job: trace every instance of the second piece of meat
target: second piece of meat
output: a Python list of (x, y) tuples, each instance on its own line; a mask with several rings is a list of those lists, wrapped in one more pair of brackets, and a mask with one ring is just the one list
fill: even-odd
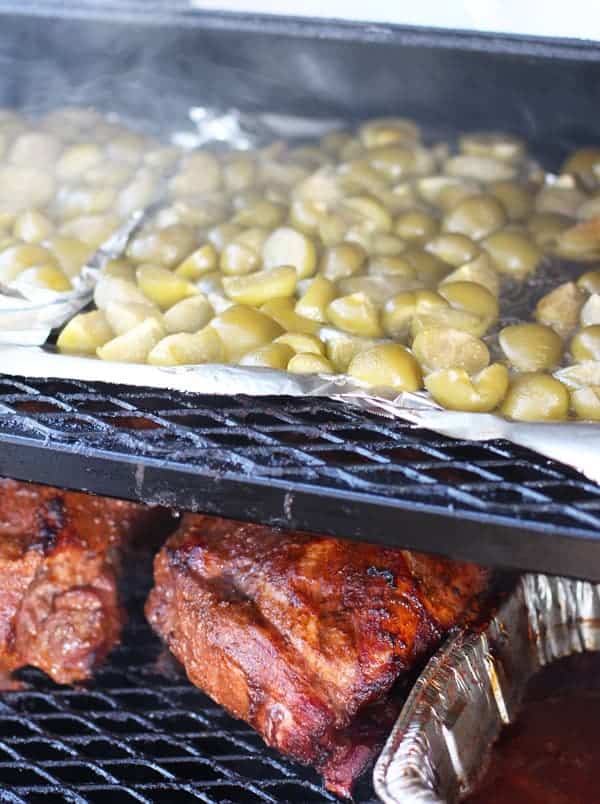
[(393, 685), (429, 655), (449, 628), (477, 613), (479, 598), (487, 586), (488, 572), (477, 567), (399, 550), (294, 532), (283, 533), (272, 528), (189, 514), (155, 559), (155, 586), (145, 607), (150, 622), (184, 666), (190, 679), (238, 718), (248, 721), (270, 745), (300, 761), (317, 766), (330, 790), (349, 796), (353, 783), (370, 762), (396, 712), (389, 695)]
[(119, 640), (124, 619), (117, 587), (123, 553), (136, 537), (151, 531), (164, 514), (137, 504), (0, 478), (0, 673), (5, 675), (27, 664), (43, 669), (56, 683), (69, 683), (85, 680)]

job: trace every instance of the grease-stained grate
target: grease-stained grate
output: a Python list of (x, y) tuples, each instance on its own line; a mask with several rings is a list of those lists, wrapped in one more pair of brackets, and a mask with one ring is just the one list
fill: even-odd
[(228, 516), (435, 551), (488, 563), (585, 576), (600, 581), (600, 487), (584, 480), (578, 472), (503, 442), (478, 443), (452, 440), (403, 423), (369, 415), (330, 400), (292, 398), (212, 397), (63, 380), (28, 380), (0, 377), (0, 474)]
[[(139, 616), (129, 627), (122, 644), (96, 673), (92, 683), (77, 689), (56, 686), (41, 673), (28, 669), (19, 674), (29, 685), (25, 689), (0, 695), (0, 802), (50, 804), (57, 802), (128, 804), (147, 802), (154, 804), (280, 804), (324, 804), (338, 800), (323, 790), (315, 772), (287, 761), (265, 747), (258, 735), (244, 724), (233, 719), (185, 680), (184, 676), (167, 662), (168, 674), (164, 674), (160, 643)], [(356, 801), (365, 803), (375, 801), (368, 778), (361, 784)]]

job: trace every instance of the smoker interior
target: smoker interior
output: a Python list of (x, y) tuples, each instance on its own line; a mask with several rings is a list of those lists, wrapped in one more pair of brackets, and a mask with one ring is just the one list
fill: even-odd
[[(293, 400), (219, 399), (3, 377), (0, 390), (0, 474), (273, 523), (431, 549), (469, 559), (482, 543), (491, 562), (523, 567), (542, 551), (549, 571), (593, 575), (600, 520), (600, 489), (570, 470), (505, 444), (456, 442), (327, 403)], [(412, 116), (438, 133), (494, 127), (523, 135), (549, 167), (555, 167), (568, 148), (599, 137), (600, 50), (592, 44), (305, 21), (195, 13), (184, 2), (41, 2), (29, 4), (4, 2), (0, 11), (0, 104), (35, 109), (85, 102), (132, 117), (169, 122), (184, 119), (189, 106), (204, 104), (349, 119), (393, 113)], [(158, 643), (141, 620), (139, 609), (122, 644), (87, 689), (56, 688), (35, 671), (23, 673), (29, 687), (4, 695), (0, 707), (0, 800), (17, 801), (280, 802), (329, 801), (315, 776), (266, 750), (257, 736), (211, 703), (179, 676), (165, 673)], [(367, 782), (356, 800), (368, 802), (374, 798)]]
[(207, 105), (352, 120), (387, 114), (414, 116), (426, 129), (448, 134), (467, 129), (498, 129), (522, 135), (549, 165), (557, 164), (569, 147), (596, 141), (600, 132), (597, 110), (600, 88), (600, 50), (596, 44), (384, 26), (194, 12), (184, 0), (75, 0), (67, 5), (51, 0), (30, 3), (6, 0), (1, 5), (0, 56), (3, 68), (0, 83), (0, 104), (44, 109), (69, 102), (94, 103), (107, 109), (166, 124), (185, 117), (189, 106)]

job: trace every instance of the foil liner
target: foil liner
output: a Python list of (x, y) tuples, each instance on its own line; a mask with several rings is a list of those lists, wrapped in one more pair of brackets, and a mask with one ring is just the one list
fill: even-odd
[(37, 346), (45, 343), (53, 330), (67, 323), (72, 317), (89, 303), (92, 297), (92, 288), (80, 292), (54, 293), (53, 297), (44, 302), (37, 302), (27, 299), (23, 300), (0, 293), (0, 342), (10, 344), (28, 345)]
[[(146, 208), (133, 212), (114, 233), (92, 256), (79, 275), (73, 279), (73, 291), (61, 292), (32, 287), (20, 287), (17, 282), (6, 287), (0, 283), (0, 343), (27, 345), (42, 345), (47, 341), (53, 329), (61, 327), (90, 302), (99, 273), (106, 261), (122, 256), (130, 238), (164, 203), (168, 174), (163, 177), (163, 192)], [(230, 148), (241, 150), (267, 144), (280, 137), (293, 140), (319, 136), (340, 127), (340, 121), (335, 119), (318, 119), (270, 114), (261, 115), (245, 113), (237, 109), (223, 109), (215, 107), (194, 106), (187, 110), (188, 126), (172, 132), (169, 138), (172, 143), (186, 150), (191, 150), (205, 146), (223, 144)]]
[[(386, 390), (373, 391), (344, 376), (318, 375), (295, 376), (279, 371), (212, 365), (163, 368), (151, 366), (107, 363), (87, 358), (70, 357), (39, 349), (47, 340), (52, 330), (62, 326), (91, 300), (94, 286), (105, 259), (121, 256), (130, 237), (162, 204), (160, 196), (148, 208), (135, 212), (93, 256), (74, 282), (75, 290), (65, 293), (40, 291), (24, 300), (0, 292), (0, 373), (37, 377), (49, 377), (118, 383), (202, 393), (331, 397), (390, 418), (399, 418), (449, 437), (474, 440), (504, 439), (574, 467), (592, 480), (600, 483), (600, 426), (581, 422), (559, 424), (510, 422), (497, 415), (444, 411), (425, 394), (395, 394)], [(295, 140), (310, 139), (340, 127), (340, 121), (269, 114), (253, 114), (234, 109), (194, 106), (186, 110), (187, 125), (171, 132), (170, 141), (186, 149), (222, 144), (241, 150), (265, 144), (279, 137)], [(526, 316), (535, 298), (566, 278), (570, 268), (549, 261), (543, 272), (531, 278), (525, 289), (519, 286), (505, 288), (504, 297), (512, 318), (500, 322), (505, 325)], [(562, 368), (555, 374), (571, 388), (600, 384), (600, 363)], [(496, 336), (493, 332), (487, 339), (493, 354), (497, 352)]]
[(170, 137), (173, 143), (185, 148), (195, 148), (210, 144), (221, 143), (236, 149), (245, 150), (271, 142), (276, 138), (283, 138), (287, 140), (310, 139), (321, 136), (341, 127), (341, 121), (335, 118), (324, 119), (275, 114), (259, 114), (247, 113), (235, 108), (227, 109), (199, 106), (189, 109), (189, 117), (195, 128), (194, 132), (176, 132)]
[(478, 633), (464, 632), (451, 638), (429, 663), (415, 685), (373, 771), (375, 790), (384, 804), (453, 804), (472, 791), (485, 768), (491, 747), (504, 725), (515, 721), (528, 681), (541, 667), (555, 660), (575, 653), (600, 650), (600, 586), (585, 582), (529, 573), (522, 577), (515, 591), (506, 601), (484, 631)]
[(375, 391), (346, 376), (340, 375), (296, 375), (276, 370), (224, 365), (204, 365), (165, 367), (111, 362), (60, 354), (49, 349), (0, 344), (0, 374), (28, 377), (70, 379), (159, 388), (195, 393), (226, 395), (328, 397), (392, 419), (401, 419), (449, 437), (482, 441), (501, 439), (532, 449), (545, 456), (576, 468), (589, 478), (600, 483), (600, 425), (591, 423), (571, 422), (567, 424), (513, 422), (494, 414), (465, 413), (443, 410), (424, 393), (402, 393), (398, 395), (384, 389)]
[(121, 224), (105, 243), (98, 248), (82, 268), (80, 274), (73, 279), (73, 291), (60, 292), (31, 286), (19, 286), (17, 281), (14, 287), (0, 286), (0, 343), (36, 346), (44, 344), (48, 339), (53, 329), (61, 327), (92, 300), (95, 286), (105, 263), (110, 260), (121, 256), (131, 236), (155, 210), (157, 204), (153, 204), (146, 209), (134, 212)]

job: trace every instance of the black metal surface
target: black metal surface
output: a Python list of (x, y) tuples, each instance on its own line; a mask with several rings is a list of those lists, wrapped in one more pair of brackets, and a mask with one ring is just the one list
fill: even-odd
[(70, 381), (0, 378), (0, 474), (8, 476), (237, 518), (426, 550), (492, 564), (600, 579), (600, 487), (583, 479), (578, 473), (527, 451), (504, 443), (460, 442), (320, 399), (211, 397)]
[[(28, 686), (24, 690), (0, 694), (0, 801), (15, 804), (56, 804), (60, 802), (99, 804), (133, 804), (140, 801), (156, 804), (295, 804), (324, 804), (338, 800), (323, 790), (315, 772), (284, 760), (275, 752), (266, 748), (256, 733), (209, 700), (168, 664), (169, 675), (163, 674), (160, 644), (140, 617), (141, 603), (121, 645), (97, 672), (94, 682), (79, 689), (55, 686), (40, 672), (28, 669), (20, 674)], [(360, 786), (356, 800), (362, 804), (375, 801), (368, 778)]]
[(5, 0), (0, 3), (0, 62), (4, 67), (0, 81), (0, 103), (6, 105), (54, 107), (69, 102), (92, 102), (126, 114), (164, 121), (182, 117), (190, 105), (209, 104), (246, 109), (354, 119), (383, 114), (410, 115), (434, 129), (497, 128), (523, 134), (536, 149), (541, 145), (558, 162), (569, 145), (597, 141), (600, 131), (597, 111), (600, 92), (600, 47), (598, 43), (409, 28), (399, 26), (200, 12), (183, 0), (80, 0), (66, 4), (57, 0)]

